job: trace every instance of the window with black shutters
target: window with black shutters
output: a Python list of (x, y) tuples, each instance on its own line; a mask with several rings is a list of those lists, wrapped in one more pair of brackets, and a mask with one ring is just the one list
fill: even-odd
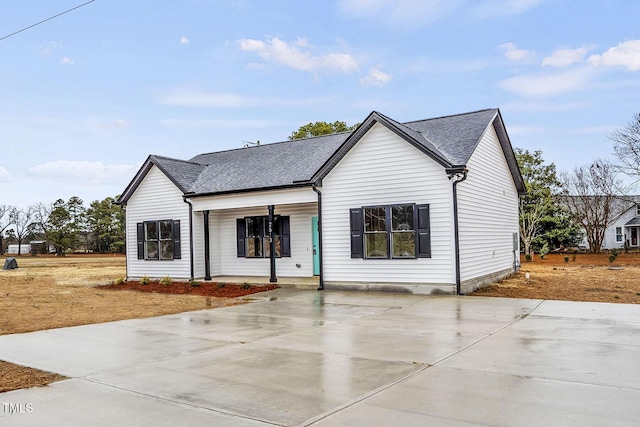
[(351, 257), (369, 259), (412, 259), (426, 257), (431, 257), (429, 205), (399, 204), (395, 205), (372, 206), (350, 209), (351, 247)]
[(157, 220), (155, 221), (146, 221), (137, 224), (137, 241), (138, 259), (151, 260), (172, 260), (181, 258), (180, 241), (180, 220)]
[[(270, 258), (270, 234), (268, 216), (254, 216), (252, 217), (239, 218), (236, 220), (237, 236), (237, 257), (256, 258)], [(290, 224), (288, 216), (275, 216), (274, 220), (271, 226), (273, 230), (275, 246), (275, 257), (290, 257)]]

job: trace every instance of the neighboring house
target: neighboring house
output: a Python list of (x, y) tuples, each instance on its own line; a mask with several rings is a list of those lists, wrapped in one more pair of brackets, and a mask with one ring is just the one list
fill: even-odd
[(640, 194), (633, 196), (628, 196), (624, 197), (622, 212), (618, 214), (615, 221), (606, 229), (602, 249), (624, 248), (626, 246), (631, 249), (636, 249), (640, 248)]
[(500, 113), (496, 108), (402, 124), (373, 111), (355, 131), (199, 155), (187, 161), (151, 155), (118, 200), (126, 209), (127, 255), (127, 277), (135, 279), (144, 276), (183, 279), (223, 276), (269, 276), (272, 282), (279, 277), (317, 277), (320, 288), (383, 290), (420, 293), (467, 293), (480, 286), (512, 274), (518, 265), (518, 196), (526, 190)]
[(31, 245), (29, 244), (22, 244), (20, 245), (16, 244), (12, 244), (7, 246), (7, 253), (10, 254), (27, 254), (31, 253)]

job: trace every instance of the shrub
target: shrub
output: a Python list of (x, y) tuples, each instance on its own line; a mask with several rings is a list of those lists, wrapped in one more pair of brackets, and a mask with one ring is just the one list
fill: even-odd
[(218, 283), (218, 288), (220, 288), (221, 289), (226, 287), (226, 284), (224, 283)]
[(610, 263), (613, 263), (616, 259), (618, 255), (619, 254), (617, 249), (613, 248), (615, 249), (612, 249), (610, 254), (608, 258)]
[(248, 290), (252, 288), (252, 286), (248, 283), (245, 282), (242, 287), (243, 287), (244, 290)]
[(567, 254), (564, 258), (564, 262), (567, 263), (569, 262), (569, 257)]
[(532, 258), (531, 254), (525, 254), (525, 259), (527, 262), (531, 262)]
[(194, 279), (191, 279), (189, 282), (190, 286), (193, 287), (200, 287), (200, 283)]
[(572, 256), (572, 261), (575, 262), (577, 258), (577, 254), (573, 253)]
[(167, 276), (165, 276), (160, 280), (160, 284), (164, 286), (169, 286), (172, 284), (172, 280), (171, 277)]
[(115, 279), (113, 283), (116, 285), (121, 285), (125, 280), (126, 279), (122, 277), (118, 277), (120, 278)]
[(147, 276), (143, 276), (140, 280), (140, 284), (143, 285), (148, 285), (150, 281), (150, 278)]
[(546, 258), (545, 257), (549, 252), (549, 247), (547, 243), (544, 243), (544, 244), (540, 250), (540, 258), (542, 259)]

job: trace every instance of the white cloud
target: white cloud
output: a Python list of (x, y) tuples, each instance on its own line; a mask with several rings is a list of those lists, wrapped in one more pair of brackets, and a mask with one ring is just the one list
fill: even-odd
[(330, 103), (330, 98), (302, 98), (298, 99), (270, 97), (250, 97), (235, 93), (220, 93), (186, 87), (180, 87), (162, 91), (157, 91), (153, 94), (156, 103), (163, 105), (198, 107), (207, 107), (236, 108), (262, 106), (295, 107), (309, 106)]
[(175, 128), (203, 129), (206, 128), (229, 129), (246, 129), (250, 128), (255, 129), (263, 129), (269, 127), (283, 126), (287, 123), (285, 122), (274, 120), (265, 120), (261, 119), (247, 120), (223, 119), (160, 119), (159, 124), (163, 126)]
[(67, 57), (64, 57), (60, 62), (65, 65), (74, 65), (75, 63), (75, 61)]
[(589, 63), (596, 67), (601, 66), (620, 66), (624, 67), (629, 71), (636, 71), (640, 70), (640, 40), (632, 40), (620, 43), (616, 47), (612, 47), (601, 55), (593, 55), (588, 58)]
[(125, 120), (121, 119), (119, 119), (111, 123), (102, 125), (98, 125), (98, 128), (102, 129), (111, 130), (122, 129), (126, 129), (130, 127), (131, 126), (129, 122)]
[(11, 176), (7, 169), (4, 167), (0, 166), (0, 182), (7, 181), (9, 180)]
[(360, 79), (360, 83), (365, 86), (373, 86), (384, 87), (390, 82), (392, 78), (391, 74), (387, 74), (376, 68), (372, 68), (366, 76)]
[(585, 56), (588, 51), (588, 47), (581, 47), (574, 49), (560, 49), (556, 50), (548, 57), (544, 58), (542, 62), (542, 66), (547, 66), (558, 67), (563, 68), (572, 65), (576, 63), (583, 63)]
[(77, 183), (78, 185), (91, 184), (107, 184), (121, 181), (123, 176), (130, 177), (137, 171), (138, 166), (130, 164), (107, 164), (97, 161), (76, 161), (58, 160), (30, 167), (26, 172), (30, 175), (42, 179), (71, 183)]
[(240, 48), (244, 51), (255, 53), (261, 58), (267, 62), (283, 65), (300, 71), (311, 72), (316, 72), (323, 71), (328, 72), (337, 71), (345, 73), (353, 72), (358, 70), (358, 65), (356, 61), (350, 54), (344, 53), (329, 53), (315, 57), (308, 49), (309, 45), (306, 39), (300, 39), (294, 43), (288, 43), (275, 37), (265, 42), (260, 40), (250, 39), (243, 39), (238, 41)]
[(553, 96), (559, 94), (581, 90), (587, 87), (592, 74), (590, 70), (581, 68), (582, 69), (573, 70), (555, 74), (551, 73), (541, 73), (518, 76), (506, 79), (499, 83), (499, 86), (505, 90), (522, 96), (537, 97)]
[(406, 29), (434, 22), (454, 11), (461, 2), (458, 0), (341, 0), (338, 5), (343, 12), (354, 17), (374, 20), (397, 28)]
[(533, 62), (534, 58), (534, 53), (530, 51), (523, 49), (519, 49), (514, 43), (509, 42), (498, 46), (505, 51), (504, 55), (509, 61), (518, 62), (524, 62), (529, 63)]
[[(501, 108), (506, 111), (523, 112), (529, 113), (534, 112), (544, 112), (548, 113), (555, 112), (562, 112), (580, 110), (588, 107), (590, 103), (582, 102), (550, 102), (546, 101), (526, 99), (524, 100), (521, 99), (516, 101), (502, 105)], [(511, 134), (511, 126), (509, 130)]]
[(50, 42), (40, 48), (40, 52), (43, 56), (47, 56), (48, 55), (55, 50), (63, 48), (61, 44), (57, 42)]
[(180, 40), (180, 44), (188, 44), (190, 41), (187, 37), (183, 36), (182, 36)]
[(474, 0), (465, 4), (470, 8), (468, 12), (469, 16), (475, 19), (489, 19), (497, 17), (520, 15), (525, 13), (547, 0)]

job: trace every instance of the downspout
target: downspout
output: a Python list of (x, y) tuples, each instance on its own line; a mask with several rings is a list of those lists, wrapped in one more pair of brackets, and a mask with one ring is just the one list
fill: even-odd
[(461, 169), (447, 171), (449, 180), (454, 179), (452, 186), (453, 192), (453, 210), (454, 232), (454, 243), (455, 265), (456, 294), (461, 295), (461, 272), (460, 265), (459, 230), (458, 210), (457, 191), (457, 184), (464, 181), (467, 177), (468, 169), (463, 168)]
[(193, 207), (190, 201), (184, 196), (183, 201), (189, 205), (189, 229), (190, 261), (190, 280), (194, 280), (194, 271), (193, 236)]
[(312, 190), (318, 194), (318, 239), (319, 261), (319, 286), (316, 290), (324, 290), (323, 265), (323, 257), (322, 234), (322, 192), (318, 189), (316, 184), (312, 184)]

